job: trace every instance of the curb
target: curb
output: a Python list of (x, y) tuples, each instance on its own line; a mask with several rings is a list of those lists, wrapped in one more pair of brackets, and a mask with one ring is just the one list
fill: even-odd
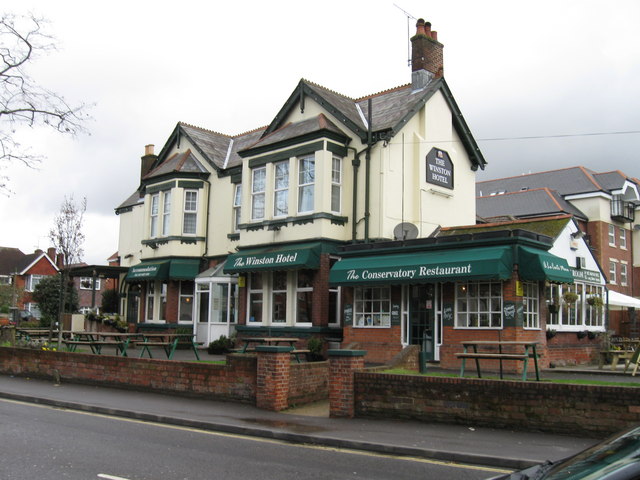
[(394, 445), (301, 434), (291, 433), (272, 430), (219, 423), (206, 422), (182, 418), (91, 405), (12, 393), (0, 392), (0, 398), (85, 412), (89, 412), (118, 417), (163, 424), (194, 428), (203, 430), (277, 440), (297, 444), (305, 444), (364, 451), (389, 455), (410, 456), (434, 460), (447, 461), (518, 470), (540, 463), (540, 460), (508, 458), (462, 452), (406, 447)]

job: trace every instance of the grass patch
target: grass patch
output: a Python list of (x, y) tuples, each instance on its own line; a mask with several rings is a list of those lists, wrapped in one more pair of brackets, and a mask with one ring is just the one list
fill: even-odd
[[(540, 382), (544, 382), (562, 384), (589, 385), (606, 386), (617, 386), (637, 388), (640, 387), (640, 382), (621, 382), (601, 381), (589, 379), (549, 379), (541, 378)], [(420, 373), (416, 371), (405, 369), (387, 369), (379, 373), (404, 375), (422, 376), (459, 378), (459, 374), (455, 373), (435, 372)], [(500, 380), (499, 376), (483, 376), (483, 379)], [(476, 379), (477, 375), (465, 375), (465, 378)], [(520, 376), (506, 379), (503, 380), (520, 380)], [(530, 379), (526, 381), (536, 381)]]
[(223, 360), (199, 360), (200, 361), (195, 361), (195, 363), (216, 364), (214, 365), (225, 365), (227, 361)]

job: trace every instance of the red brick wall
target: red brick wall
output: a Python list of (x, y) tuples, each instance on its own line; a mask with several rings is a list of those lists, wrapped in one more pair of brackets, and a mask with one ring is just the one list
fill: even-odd
[(577, 332), (559, 332), (552, 338), (547, 340), (547, 358), (549, 366), (556, 366), (561, 367), (563, 366), (598, 362), (598, 353), (601, 349), (601, 338), (588, 339), (588, 337), (578, 338)]
[(286, 409), (288, 405), (288, 398), (291, 360), (289, 352), (279, 353), (261, 353), (258, 354), (257, 375), (256, 406), (263, 409), (277, 411)]
[(387, 363), (402, 351), (401, 336), (401, 328), (399, 325), (388, 328), (371, 328), (359, 327), (355, 328), (351, 325), (345, 325), (343, 329), (343, 347), (351, 348), (350, 346), (367, 351), (366, 361), (374, 363)]
[(534, 430), (555, 433), (601, 437), (640, 423), (640, 409), (635, 388), (580, 385), (570, 385), (530, 381), (526, 382), (397, 375), (358, 372), (354, 374), (355, 417), (409, 418), (431, 422), (452, 423), (529, 431)]
[(329, 365), (329, 372), (330, 378), (329, 391), (330, 417), (341, 417), (352, 418), (354, 415), (354, 373), (364, 368), (364, 356), (360, 355), (356, 356), (347, 355), (345, 350), (345, 355), (330, 356)]
[(311, 362), (307, 363), (292, 363), (290, 367), (290, 379), (288, 395), (288, 402), (290, 406), (311, 403), (327, 399), (328, 395), (329, 371), (328, 362)]

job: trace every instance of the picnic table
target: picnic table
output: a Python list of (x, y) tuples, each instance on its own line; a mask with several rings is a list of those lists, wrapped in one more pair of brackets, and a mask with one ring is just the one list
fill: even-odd
[(618, 339), (612, 340), (607, 348), (600, 350), (599, 355), (599, 369), (603, 368), (605, 362), (609, 359), (611, 359), (610, 368), (615, 371), (619, 360), (625, 360), (625, 373), (628, 367), (629, 362), (640, 345), (640, 340), (623, 338), (624, 339)]
[(296, 361), (300, 363), (299, 355), (304, 354), (308, 354), (310, 350), (296, 349), (295, 344), (301, 339), (294, 337), (243, 337), (244, 344), (243, 347), (238, 350), (239, 353), (246, 353), (254, 350), (249, 348), (249, 344), (271, 345), (276, 346), (280, 344), (288, 344), (292, 349), (290, 353), (295, 356)]
[[(49, 336), (50, 332), (50, 328), (16, 328), (16, 334), (18, 338), (22, 338), (28, 341), (34, 339), (39, 339), (44, 338)], [(57, 338), (58, 334), (58, 329), (52, 331), (52, 338)], [(68, 333), (63, 331), (63, 334)]]
[(148, 357), (153, 359), (150, 347), (161, 347), (164, 351), (168, 359), (171, 360), (180, 342), (189, 344), (197, 359), (199, 362), (200, 358), (197, 349), (198, 344), (195, 340), (195, 334), (191, 333), (149, 333), (141, 332), (135, 335), (142, 337), (142, 341), (138, 343), (142, 348), (139, 358), (143, 358), (145, 352), (150, 356)]
[[(464, 377), (464, 372), (466, 363), (466, 359), (475, 359), (478, 378), (482, 378), (479, 360), (498, 360), (500, 364), (500, 378), (503, 378), (502, 362), (506, 360), (523, 361), (522, 381), (526, 381), (529, 358), (533, 358), (534, 362), (536, 376), (536, 380), (540, 381), (538, 362), (538, 355), (536, 349), (538, 342), (530, 341), (463, 341), (462, 344), (464, 348), (464, 352), (455, 354), (457, 357), (462, 359), (460, 377)], [(479, 352), (477, 347), (492, 347), (491, 351)], [(509, 353), (504, 352), (504, 347), (508, 347)], [(513, 353), (514, 348), (521, 351)]]
[(70, 332), (70, 337), (62, 340), (70, 352), (75, 352), (79, 346), (88, 346), (94, 354), (102, 354), (102, 349), (108, 346), (115, 347), (115, 355), (127, 356), (127, 350), (132, 340), (134, 340), (140, 335), (138, 334), (111, 332), (75, 331), (77, 332)]

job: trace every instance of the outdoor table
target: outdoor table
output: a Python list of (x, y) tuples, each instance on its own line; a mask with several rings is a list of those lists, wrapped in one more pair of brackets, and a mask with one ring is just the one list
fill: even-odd
[(139, 358), (142, 358), (146, 352), (149, 356), (149, 358), (153, 358), (149, 347), (155, 346), (158, 347), (162, 347), (168, 359), (171, 360), (181, 340), (188, 342), (198, 361), (200, 360), (195, 339), (195, 334), (191, 333), (187, 334), (169, 333), (146, 333), (142, 332), (138, 334), (143, 340), (140, 344), (142, 348)]
[[(499, 360), (500, 364), (500, 378), (503, 379), (502, 360), (514, 360), (523, 361), (523, 367), (522, 380), (526, 382), (527, 376), (528, 359), (533, 358), (535, 367), (536, 381), (540, 381), (538, 362), (538, 355), (536, 349), (538, 342), (524, 341), (463, 341), (462, 344), (464, 348), (464, 352), (455, 354), (457, 357), (462, 359), (460, 377), (464, 376), (466, 358), (475, 359), (478, 378), (482, 378), (479, 361), (481, 359), (488, 359)], [(503, 347), (520, 347), (524, 349), (524, 353), (503, 353)], [(497, 347), (499, 352), (478, 352), (478, 346)], [(468, 351), (471, 347), (472, 351)]]
[[(19, 338), (23, 338), (28, 341), (32, 339), (48, 337), (50, 333), (49, 328), (17, 328), (16, 333)], [(58, 334), (58, 329), (52, 331), (52, 338), (57, 338)]]
[(63, 340), (63, 342), (71, 352), (75, 352), (79, 345), (88, 345), (91, 349), (92, 353), (100, 355), (104, 346), (114, 346), (116, 355), (127, 356), (127, 349), (132, 339), (140, 336), (138, 334), (111, 332), (77, 331), (75, 332), (70, 332), (72, 338)]
[(299, 338), (289, 337), (248, 337), (243, 339), (244, 345), (240, 353), (246, 353), (250, 344), (253, 343), (265, 345), (289, 344), (289, 346), (294, 347), (296, 342), (299, 341)]

